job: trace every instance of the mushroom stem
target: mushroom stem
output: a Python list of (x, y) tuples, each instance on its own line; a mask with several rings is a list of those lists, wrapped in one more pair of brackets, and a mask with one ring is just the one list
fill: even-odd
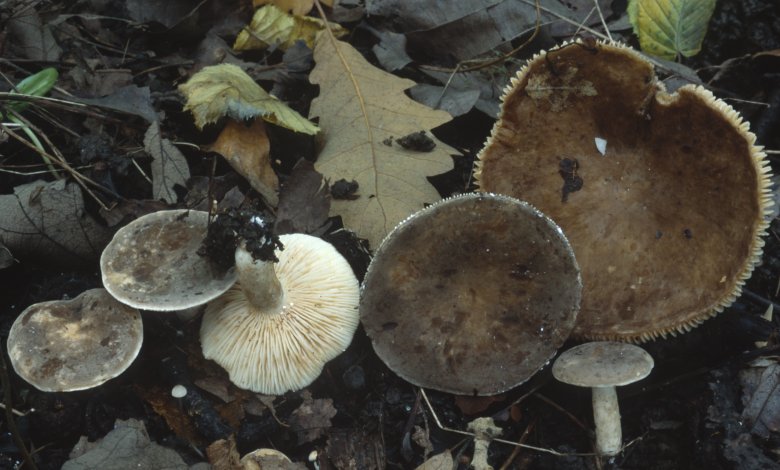
[(502, 431), (501, 427), (496, 426), (492, 418), (488, 417), (478, 418), (468, 424), (468, 429), (474, 433), (474, 452), (471, 465), (476, 470), (493, 470), (493, 467), (489, 465), (487, 459), (489, 446), (492, 439), (500, 435)]
[(619, 407), (616, 391), (616, 387), (612, 386), (605, 387), (592, 387), (592, 402), (596, 436), (596, 446), (599, 454), (607, 456), (614, 456), (620, 451), (622, 440), (622, 436)]
[(242, 245), (236, 249), (235, 255), (236, 269), (239, 284), (251, 305), (259, 311), (268, 312), (280, 312), (283, 301), (283, 290), (276, 274), (273, 261), (254, 260), (252, 256)]

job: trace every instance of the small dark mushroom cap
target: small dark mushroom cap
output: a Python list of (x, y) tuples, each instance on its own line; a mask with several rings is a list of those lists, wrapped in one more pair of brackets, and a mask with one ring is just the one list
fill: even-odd
[(139, 352), (143, 338), (142, 320), (138, 311), (119, 302), (104, 289), (91, 289), (71, 300), (42, 302), (29, 306), (14, 322), (9, 333), (7, 346), (10, 360), (15, 371), (25, 380), (40, 390), (48, 392), (59, 392), (81, 390), (96, 387), (122, 373), (133, 361)]
[(386, 238), (376, 252), (364, 280), (360, 308), (361, 320), (378, 356), (396, 373), (413, 384), (458, 394), (490, 395), (505, 391), (525, 381), (547, 362), (569, 335), (574, 324), (580, 301), (581, 283), (575, 258), (563, 233), (552, 221), (530, 205), (507, 196), (488, 194), (469, 194), (444, 200), (420, 211), (397, 226)]
[(580, 345), (570, 349), (560, 355), (553, 364), (552, 373), (557, 380), (572, 385), (584, 387), (610, 387), (627, 385), (643, 379), (648, 376), (654, 365), (652, 357), (641, 347), (631, 344), (616, 342), (592, 342)]
[(133, 221), (118, 231), (102, 253), (100, 263), (104, 287), (119, 301), (136, 308), (159, 311), (181, 310), (201, 305), (225, 292), (235, 283), (236, 277), (234, 269), (222, 269), (208, 259), (197, 253), (207, 232), (208, 212), (182, 209), (161, 211), (145, 215)]
[[(573, 335), (578, 338), (626, 341), (642, 341), (689, 330), (732, 303), (760, 258), (770, 205), (768, 164), (747, 125), (731, 107), (701, 87), (685, 86), (670, 95), (655, 77), (652, 64), (635, 51), (619, 44), (595, 43), (570, 43), (533, 57), (506, 89), (500, 117), (479, 157), (475, 178), (481, 190), (511, 195), (533, 204), (557, 222), (569, 238), (582, 270), (583, 288), (582, 306)], [(599, 151), (596, 138), (607, 142), (604, 154)]]

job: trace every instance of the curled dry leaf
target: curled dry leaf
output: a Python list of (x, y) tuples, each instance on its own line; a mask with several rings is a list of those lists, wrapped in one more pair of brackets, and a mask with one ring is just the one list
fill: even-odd
[[(234, 50), (239, 51), (263, 49), (276, 45), (280, 50), (286, 50), (298, 41), (304, 41), (309, 48), (313, 48), (317, 33), (325, 29), (325, 24), (323, 20), (317, 18), (290, 14), (273, 5), (268, 5), (256, 11), (250, 24), (239, 33), (233, 46)], [(331, 22), (330, 29), (339, 37), (345, 35), (348, 31), (337, 24)]]
[(391, 141), (415, 132), (431, 129), (449, 121), (451, 117), (447, 112), (431, 109), (408, 98), (403, 91), (415, 85), (413, 81), (397, 77), (369, 64), (362, 55), (349, 44), (321, 35), (314, 50), (315, 67), (310, 76), (311, 82), (320, 86), (320, 95), (312, 102), (310, 115), (319, 117), (322, 130), (323, 145), (315, 166), (330, 182), (342, 179), (358, 181), (361, 196), (354, 200), (333, 200), (331, 209), (333, 214), (341, 215), (346, 226), (369, 240), (373, 247), (377, 247), (386, 234), (399, 222), (428, 203), (438, 201), (441, 197), (426, 177), (449, 171), (454, 166), (450, 156), (459, 152), (433, 137), (436, 147), (430, 152), (419, 152), (402, 148)]
[(314, 441), (323, 435), (331, 426), (331, 419), (336, 415), (337, 411), (333, 405), (333, 399), (313, 399), (311, 395), (307, 390), (301, 393), (304, 401), (297, 409), (293, 411), (290, 417), (290, 428), (298, 435), (298, 443), (302, 444)]
[(253, 189), (262, 195), (270, 205), (276, 206), (279, 200), (277, 193), (279, 186), (278, 179), (270, 163), (270, 143), (263, 120), (256, 119), (249, 125), (236, 121), (230, 120), (209, 150), (219, 153), (225, 158), (235, 171), (247, 179)]
[(147, 130), (144, 139), (144, 148), (153, 158), (151, 166), (152, 178), (152, 197), (156, 200), (160, 200), (173, 204), (177, 202), (178, 197), (175, 191), (175, 186), (186, 187), (187, 181), (190, 177), (190, 171), (185, 157), (173, 144), (170, 140), (162, 138), (158, 121), (154, 121)]
[(46, 260), (57, 264), (86, 263), (97, 258), (110, 238), (110, 232), (86, 212), (81, 191), (78, 185), (61, 180), (51, 182), (38, 181), (15, 187), (13, 194), (0, 196), (0, 237), (9, 250), (18, 258), (28, 257)]
[(314, 134), (319, 131), (318, 127), (259, 86), (252, 78), (238, 66), (230, 64), (221, 64), (204, 68), (179, 87), (186, 99), (185, 110), (191, 111), (194, 117), (196, 126), (202, 129), (206, 125), (226, 116), (238, 121), (259, 117), (267, 121), (297, 132)]

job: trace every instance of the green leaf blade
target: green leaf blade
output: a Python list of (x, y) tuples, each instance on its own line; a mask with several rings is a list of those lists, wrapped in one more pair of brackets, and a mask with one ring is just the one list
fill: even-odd
[(691, 57), (699, 52), (706, 32), (709, 20), (714, 10), (716, 0), (629, 0), (628, 8), (629, 18), (639, 39), (642, 50), (647, 53), (669, 60), (673, 60), (679, 56)]
[(240, 121), (258, 117), (266, 121), (300, 133), (314, 134), (320, 131), (318, 127), (282, 102), (268, 93), (238, 66), (230, 64), (221, 64), (204, 68), (179, 87), (186, 99), (185, 110), (191, 111), (194, 117), (196, 126), (201, 129), (208, 124), (215, 122), (224, 116)]

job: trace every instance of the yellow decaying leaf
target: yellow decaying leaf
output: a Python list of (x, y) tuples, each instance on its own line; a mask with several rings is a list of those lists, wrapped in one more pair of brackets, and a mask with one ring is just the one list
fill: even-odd
[[(309, 48), (313, 48), (316, 34), (326, 28), (323, 21), (314, 17), (292, 15), (273, 5), (267, 5), (257, 10), (254, 15), (250, 24), (240, 32), (232, 48), (237, 51), (263, 49), (276, 44), (281, 50), (285, 50), (293, 45), (297, 40), (303, 40)], [(337, 36), (343, 36), (348, 31), (334, 23), (330, 23), (331, 29)]]
[(432, 129), (452, 119), (447, 112), (431, 109), (408, 98), (403, 91), (414, 85), (413, 81), (397, 77), (372, 66), (351, 46), (322, 34), (318, 38), (314, 52), (315, 67), (310, 75), (311, 82), (320, 86), (320, 95), (312, 102), (310, 116), (318, 116), (324, 142), (316, 163), (316, 169), (332, 182), (343, 178), (359, 182), (359, 197), (355, 200), (332, 200), (331, 213), (342, 216), (345, 226), (370, 241), (373, 248), (377, 248), (384, 237), (396, 224), (412, 213), (423, 208), (424, 203), (433, 203), (441, 197), (425, 177), (449, 171), (453, 165), (450, 155), (459, 154), (456, 150), (435, 139), (436, 147), (430, 152), (418, 152), (402, 148), (393, 140), (414, 132)]
[(629, 0), (628, 7), (629, 18), (639, 39), (641, 48), (646, 53), (670, 60), (674, 59), (680, 54), (686, 57), (693, 56), (700, 51), (702, 42), (707, 30), (708, 23), (715, 7), (716, 0)]
[(278, 179), (270, 164), (270, 144), (263, 121), (257, 119), (249, 126), (239, 122), (230, 120), (220, 134), (216, 141), (211, 145), (210, 150), (219, 153), (227, 160), (234, 170), (247, 179), (253, 189), (262, 195), (270, 205), (274, 206), (278, 205)]
[[(264, 5), (271, 4), (275, 5), (282, 10), (286, 12), (289, 12), (295, 15), (305, 15), (313, 8), (314, 0), (253, 0), (253, 7), (257, 8)], [(333, 0), (320, 0), (320, 4), (332, 7), (333, 5)]]
[(205, 125), (215, 122), (224, 116), (240, 121), (257, 117), (297, 132), (316, 134), (319, 128), (275, 97), (269, 94), (238, 66), (230, 64), (221, 64), (204, 68), (178, 87), (187, 100), (184, 109), (192, 112), (197, 127), (202, 129)]
[(314, 0), (253, 0), (253, 7), (257, 8), (268, 4), (272, 4), (279, 8), (282, 11), (291, 13), (294, 15), (305, 15), (313, 8)]

